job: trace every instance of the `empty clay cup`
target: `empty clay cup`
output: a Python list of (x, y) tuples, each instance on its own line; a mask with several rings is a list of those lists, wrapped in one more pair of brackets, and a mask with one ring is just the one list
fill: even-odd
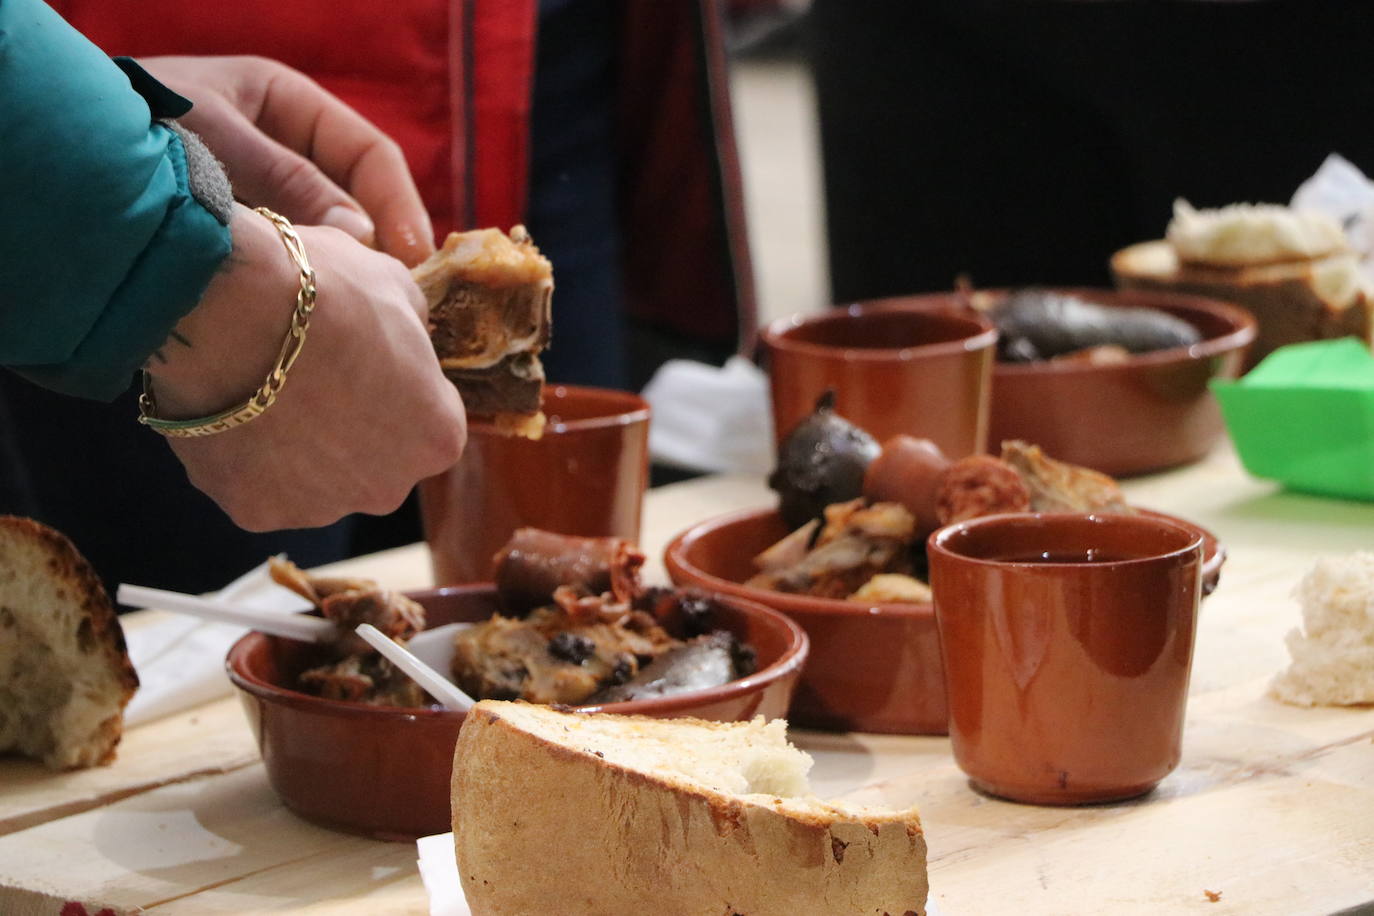
[(931, 584), (944, 661), (954, 757), (975, 786), (991, 794), (1029, 803), (1059, 805), (1122, 799), (1148, 792), (1178, 765), (1200, 590), (1202, 539), (1200, 533), (1154, 516), (1133, 515), (1028, 514), (991, 516), (941, 528), (928, 539)]
[(430, 547), (436, 586), (491, 580), (494, 556), (518, 527), (530, 526), (565, 534), (588, 536), (618, 536), (638, 543), (643, 499), (648, 477), (649, 404), (635, 394), (605, 389), (558, 385), (545, 388), (543, 408), (549, 422), (538, 441), (501, 435), (490, 422), (470, 420), (467, 445), (462, 460), (449, 471), (420, 483), (420, 498), (426, 538)]
[(988, 426), (995, 332), (986, 320), (971, 312), (903, 305), (900, 298), (844, 307), (815, 315), (790, 317), (773, 323), (761, 334), (768, 360), (775, 435), (778, 441), (811, 412), (819, 396), (828, 389), (834, 389), (836, 413), (872, 434), (880, 443), (900, 433), (928, 439), (952, 459), (984, 450)]

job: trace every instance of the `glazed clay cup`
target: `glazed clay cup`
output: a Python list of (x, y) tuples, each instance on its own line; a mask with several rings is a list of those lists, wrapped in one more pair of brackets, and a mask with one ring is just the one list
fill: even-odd
[(649, 404), (635, 394), (605, 389), (561, 385), (545, 387), (543, 409), (549, 421), (539, 440), (503, 436), (488, 421), (469, 422), (467, 444), (462, 460), (449, 471), (420, 483), (420, 503), (437, 586), (491, 580), (493, 558), (517, 527), (530, 526), (570, 535), (623, 537), (637, 543), (648, 472)]
[(1200, 592), (1201, 534), (1155, 517), (1115, 515), (995, 515), (941, 528), (928, 539), (931, 586), (946, 675), (953, 756), (976, 787), (996, 796), (1037, 804), (1060, 805), (1126, 799), (1149, 791), (1178, 764)]
[(986, 442), (990, 403), (990, 390), (996, 332), (986, 320), (973, 314), (938, 308), (904, 306), (902, 298), (848, 306), (816, 315), (791, 317), (774, 322), (761, 334), (768, 360), (775, 436), (778, 443), (813, 410), (818, 397), (828, 388), (836, 391), (835, 412), (883, 442), (901, 433), (932, 440), (951, 459), (983, 451)]

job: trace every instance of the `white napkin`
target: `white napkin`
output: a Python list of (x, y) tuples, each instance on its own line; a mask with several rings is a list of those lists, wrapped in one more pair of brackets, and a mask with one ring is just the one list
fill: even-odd
[[(125, 726), (143, 724), (230, 694), (232, 689), (224, 670), (224, 663), (229, 647), (247, 631), (246, 627), (203, 621), (187, 616), (178, 615), (154, 624), (131, 629), (126, 635), (129, 654), (141, 684), (125, 711)], [(271, 582), (265, 562), (236, 579), (215, 596), (249, 608), (294, 613), (309, 607), (303, 598)]]
[(430, 901), (430, 916), (470, 916), (471, 912), (465, 900), (456, 863), (454, 847), (454, 833), (444, 833), (417, 839), (418, 867)]
[(685, 360), (670, 360), (660, 367), (642, 393), (653, 409), (649, 445), (654, 460), (684, 468), (709, 472), (745, 472), (766, 473), (773, 467), (774, 457), (767, 375), (744, 357), (734, 356), (722, 367)]
[[(422, 879), (430, 900), (430, 916), (472, 916), (462, 890), (454, 853), (454, 836), (452, 832), (417, 839), (418, 865)], [(927, 916), (942, 916), (933, 899), (927, 899)]]
[(1314, 175), (1302, 183), (1292, 197), (1290, 206), (1295, 209), (1319, 211), (1328, 214), (1344, 227), (1351, 247), (1360, 257), (1365, 274), (1374, 280), (1374, 186), (1358, 167), (1336, 153), (1330, 153)]

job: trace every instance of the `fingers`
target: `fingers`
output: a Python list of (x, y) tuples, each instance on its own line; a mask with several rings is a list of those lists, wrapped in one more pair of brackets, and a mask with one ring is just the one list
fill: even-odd
[(267, 136), (220, 95), (204, 93), (192, 113), (183, 119), (187, 126), (197, 131), (223, 162), (237, 197), (253, 206), (266, 206), (281, 213), (294, 222), (310, 225), (328, 225), (343, 231), (364, 244), (374, 245), (376, 233), (374, 225), (362, 206), (311, 161)]
[(316, 163), (323, 173), (352, 195), (375, 222), (377, 247), (412, 267), (433, 252), (433, 229), (400, 147), (358, 113), (299, 72), (276, 65), (265, 82), (257, 111), (248, 113), (260, 129), (286, 147)]

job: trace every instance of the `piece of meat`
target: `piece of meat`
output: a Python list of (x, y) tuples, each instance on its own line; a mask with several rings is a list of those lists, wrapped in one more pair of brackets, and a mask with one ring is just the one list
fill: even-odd
[(909, 549), (915, 537), (915, 519), (906, 508), (896, 503), (882, 503), (864, 507), (862, 499), (826, 507), (826, 524), (818, 537), (816, 547), (795, 565), (761, 572), (746, 582), (748, 586), (818, 597), (846, 598), (875, 574), (883, 572), (903, 572), (909, 569)]
[(752, 672), (740, 668), (740, 644), (731, 632), (717, 631), (695, 638), (684, 644), (667, 650), (652, 661), (628, 682), (606, 688), (589, 698), (589, 703), (610, 703), (655, 698), (719, 686)]
[(388, 590), (346, 591), (330, 595), (322, 600), (320, 608), (326, 618), (334, 621), (339, 626), (339, 635), (335, 644), (339, 652), (350, 654), (358, 653), (370, 655), (376, 651), (355, 632), (358, 626), (365, 623), (370, 624), (390, 638), (403, 641), (408, 640), (425, 627), (426, 621), (423, 607), (400, 593)]
[(299, 686), (305, 691), (326, 699), (363, 703), (376, 706), (419, 707), (428, 705), (428, 697), (417, 684), (379, 655), (370, 656), (349, 655), (336, 662), (303, 671), (298, 679)]
[(499, 431), (538, 439), (545, 425), (541, 409), (544, 372), (538, 355), (549, 344), (551, 328), (552, 265), (537, 249), (523, 226), (515, 226), (508, 235), (493, 228), (450, 234), (440, 249), (411, 271), (429, 306), (430, 336), (442, 370), (461, 392), (469, 414), (494, 417)]
[(1030, 491), (1018, 471), (1000, 459), (985, 455), (972, 455), (954, 462), (941, 475), (936, 498), (936, 514), (940, 524), (944, 525), (997, 513), (1030, 511), (1031, 505)]
[(939, 482), (942, 474), (951, 462), (931, 440), (899, 434), (885, 442), (879, 455), (868, 465), (863, 484), (863, 495), (872, 502), (897, 502), (903, 504), (916, 517), (918, 537), (923, 538), (939, 526), (936, 510)]
[(522, 620), (496, 615), (488, 621), (462, 631), (455, 638), (452, 671), (456, 683), (474, 697), (482, 699), (523, 699), (531, 702), (579, 704), (604, 687), (625, 682), (638, 673), (641, 664), (680, 644), (645, 613), (617, 605), (603, 612), (589, 609), (592, 602), (604, 600), (593, 596), (576, 597), (570, 589), (562, 594), (566, 599), (586, 601), (575, 617), (558, 605), (539, 608)]
[(1110, 477), (1093, 470), (1055, 460), (1045, 456), (1041, 448), (1018, 440), (1009, 440), (1002, 443), (1002, 460), (1022, 477), (1030, 496), (1030, 512), (1106, 512), (1124, 514), (1135, 514), (1116, 482)]
[(576, 587), (590, 595), (610, 591), (619, 600), (628, 602), (638, 588), (638, 571), (645, 561), (644, 555), (625, 539), (610, 537), (581, 537), (559, 534), (533, 528), (516, 529), (511, 538), (496, 556), (494, 578), (500, 600), (506, 610), (518, 614), (549, 603), (558, 587), (566, 585)]

